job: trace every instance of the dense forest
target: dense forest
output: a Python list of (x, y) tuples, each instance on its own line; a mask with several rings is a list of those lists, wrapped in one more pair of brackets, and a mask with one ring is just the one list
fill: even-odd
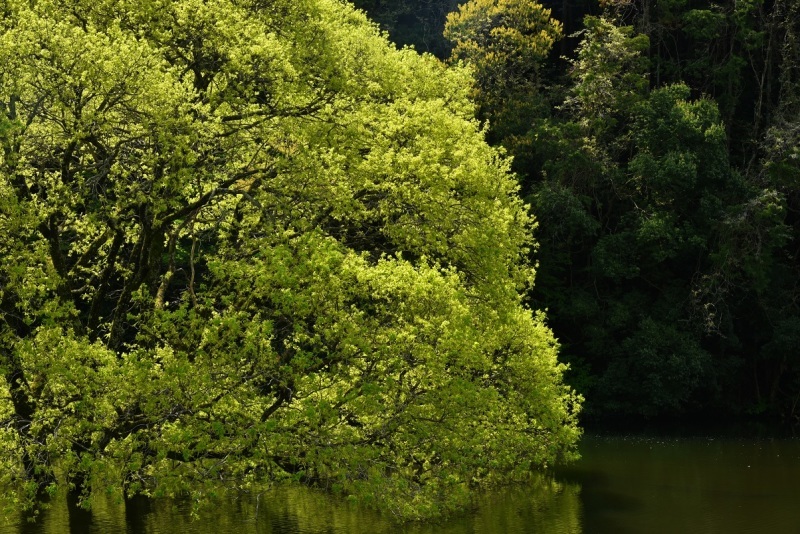
[(585, 396), (584, 417), (587, 422), (617, 417), (766, 416), (795, 424), (800, 421), (800, 28), (800, 3), (792, 0), (755, 0), (715, 3), (698, 0), (623, 0), (589, 1), (471, 0), (457, 9), (450, 0), (407, 0), (390, 2), (357, 1), (397, 43), (433, 53), (445, 61), (470, 63), (476, 72), (475, 97), (491, 143), (512, 155), (522, 194), (539, 223), (535, 233), (540, 246), (531, 254), (538, 265), (536, 284), (528, 296), (533, 307), (548, 310), (548, 320), (561, 344), (561, 357), (570, 364), (567, 381)]

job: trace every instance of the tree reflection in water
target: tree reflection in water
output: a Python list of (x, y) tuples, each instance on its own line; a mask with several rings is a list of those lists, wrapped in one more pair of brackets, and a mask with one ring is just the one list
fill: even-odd
[(55, 498), (34, 524), (18, 517), (0, 526), (0, 534), (126, 533), (253, 534), (571, 534), (709, 532), (796, 532), (800, 521), (800, 490), (795, 482), (800, 478), (800, 440), (736, 439), (706, 438), (586, 437), (581, 445), (582, 459), (575, 464), (548, 474), (537, 474), (527, 485), (495, 489), (478, 496), (473, 510), (438, 523), (397, 525), (386, 517), (358, 507), (343, 499), (299, 487), (276, 488), (237, 495), (222, 493), (212, 506), (192, 513), (191, 502), (138, 499), (125, 503), (114, 496), (92, 500), (92, 513), (75, 510), (62, 495)]
[(529, 485), (497, 489), (479, 496), (472, 511), (437, 523), (397, 525), (387, 518), (349, 503), (345, 500), (301, 487), (282, 487), (241, 495), (222, 495), (212, 506), (198, 510), (193, 518), (191, 502), (138, 498), (123, 502), (114, 497), (92, 499), (91, 512), (77, 508), (75, 503), (59, 494), (47, 509), (41, 511), (36, 522), (28, 522), (22, 516), (0, 525), (0, 534), (27, 534), (98, 533), (115, 532), (131, 534), (193, 533), (238, 534), (377, 534), (402, 532), (412, 534), (454, 534), (546, 532), (554, 534), (581, 533), (581, 512), (580, 485), (570, 481), (559, 481), (551, 475), (536, 474)]

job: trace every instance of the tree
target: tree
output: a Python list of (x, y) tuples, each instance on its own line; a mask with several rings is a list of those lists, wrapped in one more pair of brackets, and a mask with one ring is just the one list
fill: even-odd
[(21, 1), (6, 2), (0, 42), (0, 371), (0, 484), (8, 485), (22, 508), (31, 505), (43, 492), (69, 486), (88, 504), (93, 493), (206, 496), (220, 480), (241, 488), (256, 480), (292, 478), (350, 495), (406, 518), (441, 514), (465, 504), (470, 488), (523, 478), (531, 469), (573, 455), (579, 398), (562, 383), (557, 346), (541, 315), (523, 306), (520, 295), (534, 275), (526, 260), (531, 225), (504, 159), (484, 142), (468, 98), (470, 74), (410, 51), (393, 51), (362, 16), (335, 0)]
[(496, 141), (504, 145), (510, 135), (527, 132), (532, 119), (541, 113), (544, 103), (539, 94), (540, 82), (539, 69), (562, 32), (560, 23), (550, 17), (551, 11), (533, 0), (470, 0), (448, 15), (444, 35), (454, 46), (451, 56), (451, 61), (464, 61), (473, 69), (475, 80), (475, 98), (479, 105), (479, 118), (490, 121)]
[(573, 365), (572, 383), (590, 399), (586, 415), (601, 418), (610, 414), (663, 415), (684, 413), (703, 405), (707, 410), (720, 402), (719, 391), (729, 386), (740, 361), (730, 354), (737, 341), (729, 326), (732, 316), (723, 306), (729, 299), (708, 298), (716, 291), (710, 281), (718, 270), (716, 261), (724, 255), (725, 221), (734, 221), (754, 195), (739, 173), (733, 172), (728, 159), (725, 130), (716, 104), (708, 99), (692, 99), (690, 89), (681, 83), (650, 90), (644, 53), (648, 48), (648, 39), (605, 18), (586, 17), (586, 29), (571, 70), (573, 86), (558, 116), (539, 121), (530, 133), (532, 153), (528, 160), (539, 164), (540, 176), (528, 179), (531, 203), (540, 220), (539, 281), (533, 295), (538, 305), (549, 308), (553, 327), (564, 344), (563, 356)]

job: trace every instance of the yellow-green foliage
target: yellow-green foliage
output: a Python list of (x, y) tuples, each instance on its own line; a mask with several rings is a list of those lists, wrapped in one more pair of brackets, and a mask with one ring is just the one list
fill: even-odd
[(444, 34), (447, 39), (454, 43), (452, 54), (453, 59), (462, 60), (471, 65), (474, 70), (479, 91), (478, 102), (489, 104), (502, 93), (509, 91), (519, 91), (520, 87), (538, 83), (537, 71), (540, 64), (547, 56), (556, 40), (562, 35), (562, 24), (551, 17), (551, 10), (532, 0), (471, 0), (460, 6), (458, 10), (448, 15)]
[(474, 487), (524, 478), (530, 469), (574, 453), (578, 399), (562, 382), (556, 344), (544, 321), (521, 303), (519, 295), (534, 276), (525, 260), (532, 223), (519, 199), (506, 161), (484, 142), (467, 95), (472, 82), (468, 71), (391, 47), (362, 16), (336, 0), (34, 0), (7, 4), (0, 37), (0, 437), (0, 485), (10, 487), (21, 506), (31, 505), (42, 490), (72, 483), (90, 503), (92, 492), (208, 495), (221, 480), (241, 488), (258, 480), (290, 477), (344, 493), (406, 518), (435, 516), (463, 506)]

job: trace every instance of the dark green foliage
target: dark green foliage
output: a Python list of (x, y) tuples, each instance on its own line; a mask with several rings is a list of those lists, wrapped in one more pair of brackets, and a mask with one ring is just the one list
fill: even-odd
[[(620, 5), (608, 7), (635, 25), (626, 27), (613, 17), (588, 17), (565, 82), (536, 78), (536, 93), (511, 90), (501, 95), (506, 115), (495, 115), (490, 137), (514, 155), (524, 194), (539, 221), (538, 284), (532, 295), (538, 306), (549, 308), (552, 325), (565, 346), (561, 357), (572, 364), (571, 382), (586, 394), (588, 416), (629, 413), (648, 416), (716, 411), (734, 413), (754, 408), (797, 415), (798, 375), (791, 357), (777, 349), (791, 339), (785, 317), (797, 317), (792, 256), (795, 219), (791, 208), (797, 181), (798, 135), (796, 105), (797, 40), (786, 9), (743, 2), (730, 9), (665, 2), (655, 7), (645, 2), (637, 12)], [(769, 88), (779, 55), (762, 48), (782, 34), (781, 99)], [(713, 52), (722, 42), (732, 52), (720, 59)], [(771, 108), (781, 112), (767, 129), (766, 114)], [(745, 119), (741, 107), (750, 105), (756, 112)], [(745, 75), (745, 68), (761, 77)], [(699, 51), (684, 51), (691, 44)]]
[(451, 48), (449, 43), (442, 35), (447, 14), (455, 10), (460, 2), (456, 0), (353, 0), (353, 4), (367, 13), (383, 30), (388, 32), (391, 39), (399, 46), (412, 46), (418, 51), (431, 53), (440, 58), (448, 57)]

